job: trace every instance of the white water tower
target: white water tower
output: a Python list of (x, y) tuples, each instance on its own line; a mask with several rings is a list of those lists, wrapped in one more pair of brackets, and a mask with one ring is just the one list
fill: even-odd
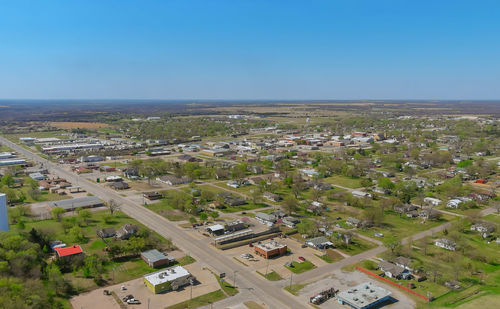
[(7, 198), (5, 194), (1, 193), (0, 194), (0, 231), (9, 231), (8, 217), (7, 212)]

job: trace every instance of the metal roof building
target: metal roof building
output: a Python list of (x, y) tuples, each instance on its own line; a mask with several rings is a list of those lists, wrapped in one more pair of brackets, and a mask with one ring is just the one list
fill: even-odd
[(68, 211), (70, 211), (79, 208), (89, 208), (102, 206), (104, 205), (102, 201), (98, 198), (94, 196), (88, 196), (84, 197), (70, 199), (51, 202), (48, 203), (49, 207), (52, 208), (60, 207)]

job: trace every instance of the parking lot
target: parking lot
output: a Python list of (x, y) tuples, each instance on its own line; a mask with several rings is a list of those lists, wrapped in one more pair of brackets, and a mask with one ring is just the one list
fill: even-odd
[[(317, 268), (327, 264), (327, 263), (319, 257), (325, 253), (309, 247), (305, 248), (301, 248), (301, 243), (290, 238), (275, 238), (279, 243), (286, 244), (290, 252), (284, 256), (272, 258), (268, 260), (256, 255), (253, 247), (243, 246), (223, 251), (221, 253), (229, 256), (248, 266), (254, 270), (264, 274), (268, 272), (276, 271), (282, 278), (290, 277), (290, 271), (284, 265), (285, 263), (295, 261), (300, 262), (299, 256), (313, 263)], [(251, 254), (253, 258), (246, 259), (241, 257), (244, 254)]]
[[(341, 270), (336, 270), (327, 277), (309, 284), (300, 291), (298, 296), (303, 302), (308, 303), (310, 298), (311, 297), (329, 288), (333, 288), (341, 292), (362, 283), (371, 282), (376, 285), (391, 291), (391, 295), (395, 302), (382, 308), (401, 309), (408, 309), (415, 308), (415, 302), (406, 294), (400, 290), (368, 276), (358, 271), (352, 272), (345, 272)], [(338, 304), (336, 298), (332, 298), (318, 306), (321, 308), (333, 308), (344, 309), (348, 307)]]
[[(113, 296), (104, 295), (103, 291), (107, 290), (115, 292), (120, 299), (129, 294), (133, 295), (135, 299), (139, 300), (142, 303), (138, 305), (127, 305), (131, 308), (148, 308), (148, 299), (149, 301), (149, 308), (164, 308), (189, 299), (191, 295), (191, 286), (187, 286), (182, 289), (161, 294), (155, 294), (145, 286), (143, 279), (142, 277), (127, 282), (99, 289), (73, 297), (71, 301), (73, 308), (109, 309), (120, 309), (118, 303), (114, 300)], [(213, 274), (207, 270), (203, 270), (197, 262), (190, 265), (184, 266), (192, 275), (196, 277), (198, 283), (192, 287), (192, 298), (200, 296), (220, 289), (219, 285)], [(126, 290), (121, 290), (122, 285), (126, 286)]]

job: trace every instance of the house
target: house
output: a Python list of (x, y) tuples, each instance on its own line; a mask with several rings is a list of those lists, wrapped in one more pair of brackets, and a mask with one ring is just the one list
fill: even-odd
[(471, 226), (470, 230), (479, 232), (483, 238), (486, 238), (490, 236), (492, 232), (494, 232), (495, 229), (493, 225), (484, 222), (482, 223), (478, 223)]
[(98, 229), (97, 232), (96, 232), (99, 237), (103, 238), (107, 238), (112, 237), (116, 235), (116, 231), (113, 227), (109, 228)]
[(82, 248), (78, 245), (72, 245), (74, 246), (66, 247), (58, 247), (54, 248), (55, 251), (58, 258), (65, 258), (77, 256), (83, 254), (83, 252)]
[(308, 206), (306, 210), (309, 212), (317, 214), (321, 213), (322, 209), (322, 204), (317, 202), (314, 202), (309, 205)]
[(38, 181), (45, 180), (46, 178), (46, 176), (38, 172), (34, 172), (36, 173), (30, 173), (28, 176), (34, 180)]
[(462, 200), (458, 199), (452, 199), (447, 202), (447, 208), (458, 209), (460, 204), (462, 203)]
[(454, 241), (444, 238), (440, 239), (438, 239), (435, 241), (435, 245), (442, 248), (452, 251), (456, 251), (456, 244)]
[(181, 287), (194, 284), (195, 279), (186, 269), (181, 266), (175, 266), (170, 268), (164, 269), (144, 276), (144, 283), (152, 292), (156, 294), (173, 290), (177, 290)]
[(143, 195), (144, 198), (149, 200), (151, 201), (160, 199), (164, 196), (163, 195), (157, 192), (144, 192)]
[(358, 218), (348, 217), (350, 218), (346, 219), (346, 224), (350, 225), (357, 228), (361, 226), (361, 220), (357, 219)]
[(263, 197), (270, 201), (274, 202), (278, 202), (282, 200), (282, 197), (280, 195), (269, 192), (265, 192), (263, 195)]
[(237, 181), (231, 180), (227, 182), (226, 185), (233, 188), (239, 188), (240, 186), (240, 185)]
[(371, 198), (372, 197), (372, 193), (371, 195), (370, 193), (358, 190), (355, 190), (351, 191), (351, 194), (355, 197), (360, 198), (367, 197)]
[(326, 249), (334, 245), (330, 242), (327, 238), (323, 236), (318, 236), (320, 237), (313, 238), (306, 241), (306, 245), (318, 249)]
[(130, 188), (130, 187), (127, 183), (123, 182), (114, 182), (110, 184), (110, 187), (116, 190), (125, 190)]
[(395, 259), (394, 264), (410, 271), (413, 270), (410, 268), (411, 262), (412, 262), (410, 258), (405, 257), (401, 256), (399, 256)]
[(139, 179), (139, 172), (137, 168), (127, 168), (123, 170), (123, 173), (125, 177), (133, 180)]
[(263, 177), (255, 176), (257, 177), (253, 177), (249, 178), (248, 182), (253, 185), (258, 185), (263, 181), (267, 183), (267, 179), (266, 181)]
[(390, 277), (388, 278), (403, 279), (410, 279), (411, 275), (409, 271), (403, 267), (397, 265), (393, 263), (386, 261), (381, 261), (378, 266), (380, 270), (384, 272), (385, 276)]
[(116, 231), (115, 237), (116, 239), (125, 240), (129, 238), (138, 231), (138, 227), (135, 225), (130, 224), (126, 224)]
[(244, 198), (240, 197), (230, 197), (225, 199), (225, 204), (229, 205), (230, 206), (238, 206), (246, 204), (246, 200)]
[(379, 304), (387, 302), (390, 298), (391, 292), (370, 282), (367, 282), (351, 288), (345, 291), (341, 292), (336, 295), (337, 301), (340, 305), (346, 305), (354, 309), (363, 309), (374, 308)]
[(442, 201), (436, 198), (429, 197), (425, 197), (424, 200), (424, 202), (431, 205), (436, 206), (440, 205)]
[(262, 174), (263, 172), (263, 170), (261, 166), (257, 165), (253, 165), (248, 168), (249, 171), (255, 174)]
[(273, 257), (285, 255), (287, 252), (287, 245), (285, 244), (280, 243), (276, 241), (272, 240), (267, 242), (257, 244), (254, 246), (254, 250), (255, 254), (267, 259), (273, 258)]
[(332, 189), (334, 187), (331, 184), (323, 182), (318, 182), (313, 185), (313, 187), (314, 189), (320, 191), (324, 191)]
[(276, 219), (275, 215), (263, 213), (261, 212), (257, 212), (255, 215), (255, 219), (257, 219), (261, 224), (265, 224), (266, 225), (271, 226), (275, 223)]
[(145, 251), (141, 253), (141, 257), (150, 267), (154, 268), (162, 266), (174, 264), (175, 260), (173, 257), (170, 257), (161, 252), (156, 249), (152, 249), (152, 250)]
[(190, 177), (182, 176), (184, 177), (168, 176), (162, 176), (155, 179), (168, 185), (177, 185), (186, 184), (192, 182), (192, 180)]
[(300, 220), (296, 218), (288, 216), (287, 216), (282, 219), (282, 224), (290, 228), (295, 228), (298, 223), (300, 223)]
[(123, 181), (123, 178), (119, 176), (113, 175), (115, 176), (109, 176), (105, 178), (105, 181), (108, 182), (118, 182)]

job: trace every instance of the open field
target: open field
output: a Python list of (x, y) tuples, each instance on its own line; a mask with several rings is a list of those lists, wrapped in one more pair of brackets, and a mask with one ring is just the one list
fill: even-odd
[(110, 125), (105, 123), (91, 122), (50, 122), (50, 125), (54, 127), (66, 130), (77, 129), (92, 129), (105, 128), (110, 127)]

